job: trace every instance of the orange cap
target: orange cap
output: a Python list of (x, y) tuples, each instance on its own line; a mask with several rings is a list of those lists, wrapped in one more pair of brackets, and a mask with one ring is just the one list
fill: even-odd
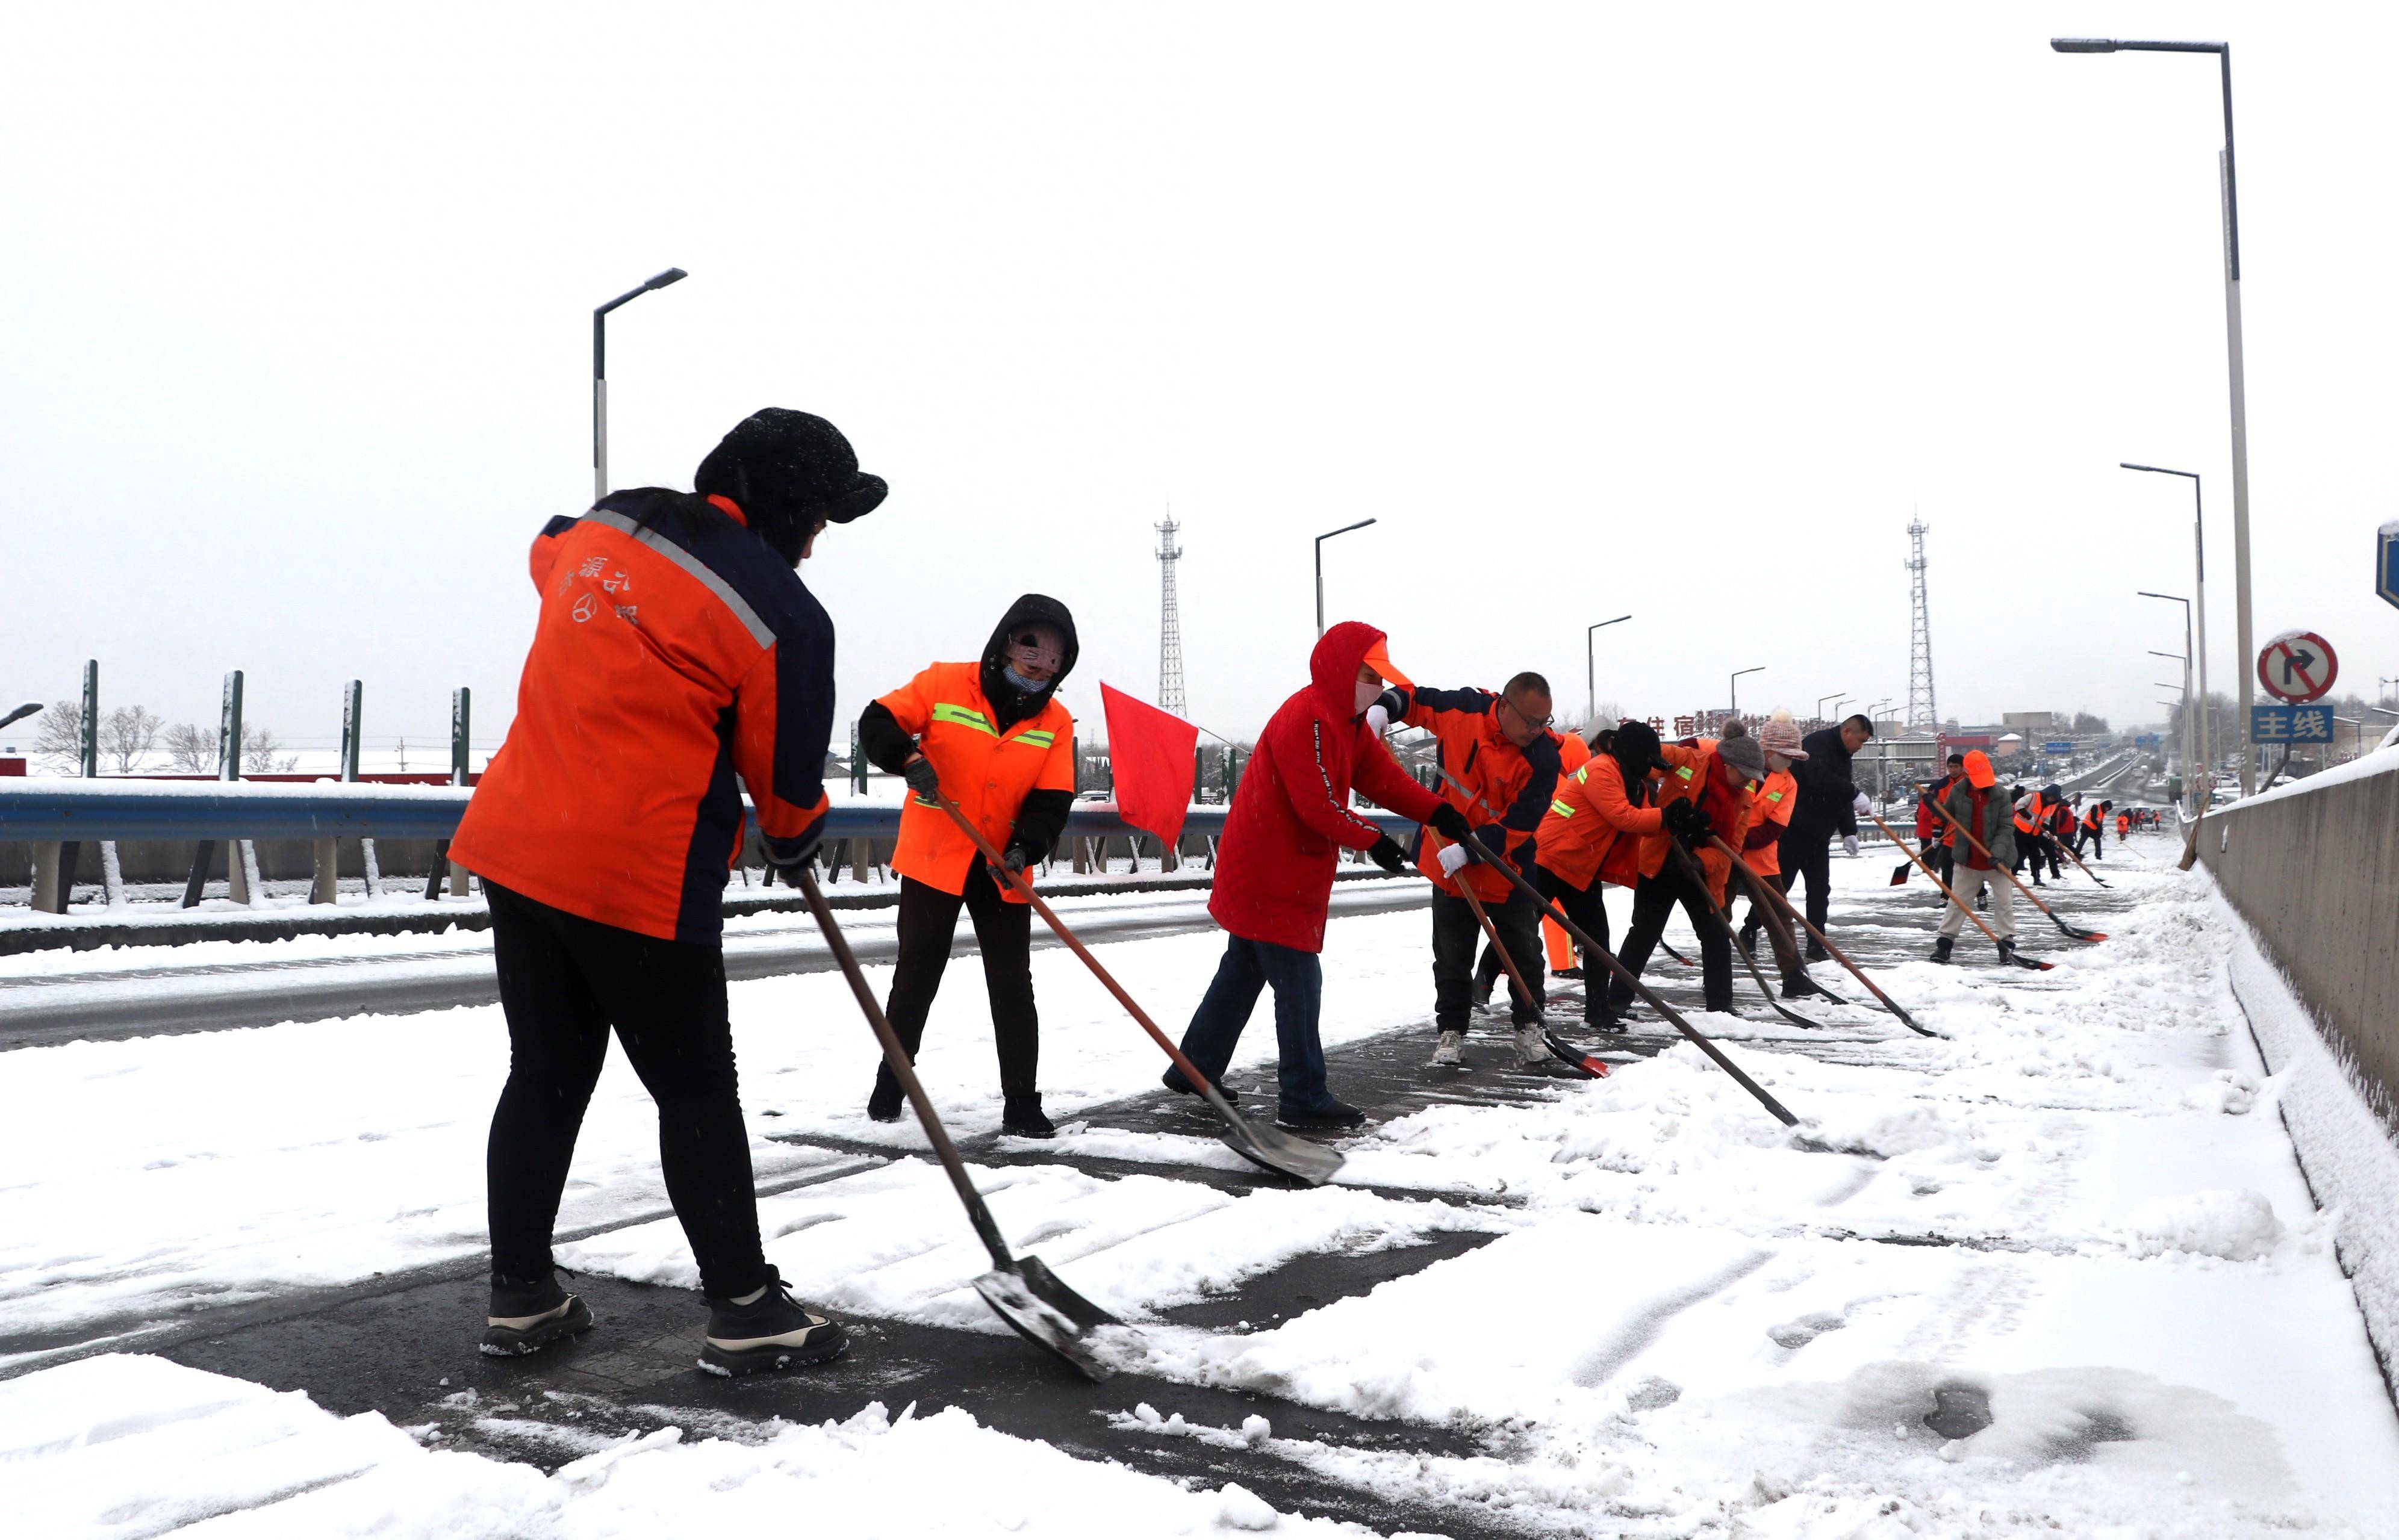
[(1971, 750), (1964, 756), (1965, 773), (1971, 785), (1976, 789), (1988, 790), (1996, 784), (1996, 775), (1988, 759), (1982, 750)]
[(1386, 641), (1378, 641), (1363, 655), (1362, 661), (1388, 682), (1396, 683), (1403, 688), (1411, 690), (1415, 688), (1413, 682), (1394, 666), (1389, 657)]

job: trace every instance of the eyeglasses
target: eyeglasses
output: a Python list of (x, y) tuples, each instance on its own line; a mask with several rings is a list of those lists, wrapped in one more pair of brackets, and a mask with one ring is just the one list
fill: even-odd
[(1505, 705), (1525, 723), (1537, 730), (1546, 730), (1554, 722), (1554, 713), (1538, 718), (1532, 717), (1514, 702), (1502, 696), (1501, 703)]

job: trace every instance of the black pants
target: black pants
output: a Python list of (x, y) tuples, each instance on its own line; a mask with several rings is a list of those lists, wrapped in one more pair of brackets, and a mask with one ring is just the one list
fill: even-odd
[(499, 991), (510, 1038), (510, 1070), (492, 1122), (487, 1151), (488, 1211), (495, 1277), (532, 1279), (549, 1276), (551, 1234), (581, 1121), (603, 1063), (612, 1026), (634, 1071), (657, 1104), (660, 1156), (667, 1191), (698, 1262), (704, 1294), (717, 1299), (743, 1295), (766, 1284), (748, 1141), (738, 1093), (722, 947), (659, 939), (566, 913), (487, 881)]
[(1955, 886), (1955, 852), (1945, 839), (1928, 847), (1927, 860), (1945, 884)]
[[(1656, 877), (1643, 877), (1635, 887), (1631, 923), (1619, 958), (1624, 968), (1638, 976), (1661, 937), (1672, 910), (1680, 903), (1698, 936), (1701, 955), (1705, 1007), (1711, 1011), (1730, 1011), (1732, 1003), (1730, 939), (1715, 912), (1710, 893), (1670, 862)], [(1630, 1006), (1633, 993), (1620, 979), (1609, 986), (1609, 1003), (1620, 1010)]]
[[(1826, 932), (1830, 890), (1829, 867), (1829, 831), (1814, 831), (1787, 827), (1779, 845), (1779, 864), (1783, 876), (1785, 896), (1796, 891), (1803, 877), (1808, 888), (1804, 905), (1806, 919), (1821, 932)], [(1809, 950), (1815, 950), (1811, 939)]]
[[(1604, 883), (1595, 875), (1588, 888), (1577, 888), (1546, 868), (1537, 865), (1532, 875), (1538, 890), (1604, 949), (1609, 945), (1609, 925), (1604, 899)], [(1593, 1025), (1606, 1018), (1606, 997), (1612, 972), (1595, 956), (1584, 957), (1584, 1021)]]
[[(1031, 906), (1005, 901), (982, 861), (971, 863), (961, 894), (955, 895), (903, 876), (897, 921), (897, 959), (886, 1011), (896, 1034), (915, 1063), (930, 1010), (948, 962), (961, 906), (971, 919), (986, 981), (1003, 1094), (1030, 1094), (1037, 1089), (1038, 1024), (1029, 968)], [(896, 1096), (897, 1083), (887, 1065), (878, 1068), (878, 1087)]]
[[(1466, 900), (1434, 889), (1431, 909), (1436, 1031), (1465, 1031), (1471, 1015), (1476, 947), (1484, 933)], [(1511, 1020), (1517, 1026), (1538, 1023), (1545, 996), (1546, 966), (1538, 927), (1539, 912), (1532, 897), (1513, 888), (1505, 903), (1484, 902), (1484, 907), (1514, 962), (1537, 997), (1529, 1003), (1518, 997), (1511, 982)]]

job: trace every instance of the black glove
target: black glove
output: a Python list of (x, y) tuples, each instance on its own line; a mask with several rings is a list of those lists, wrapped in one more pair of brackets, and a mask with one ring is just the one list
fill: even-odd
[(1706, 811), (1695, 803), (1687, 800), (1678, 800), (1667, 804), (1662, 815), (1662, 820), (1671, 833), (1687, 844), (1696, 844), (1707, 838), (1712, 830), (1712, 825)]
[(1018, 844), (1010, 844), (1002, 851), (1000, 867), (990, 870), (995, 885), (1004, 890), (1012, 890), (1017, 885), (1017, 880), (1032, 863), (1033, 859), (1025, 847)]
[(903, 777), (914, 793), (930, 802), (938, 793), (940, 786), (938, 772), (928, 759), (920, 757), (906, 764), (902, 772)]
[(1436, 808), (1428, 822), (1434, 831), (1444, 838), (1455, 843), (1466, 843), (1470, 832), (1470, 826), (1464, 815), (1453, 805), (1444, 802)]
[(772, 870), (788, 875), (812, 860), (820, 846), (826, 819), (826, 814), (820, 814), (797, 834), (789, 838), (761, 835), (765, 863)]
[(1388, 834), (1383, 834), (1365, 852), (1368, 858), (1388, 873), (1400, 874), (1406, 870), (1407, 864), (1404, 850)]

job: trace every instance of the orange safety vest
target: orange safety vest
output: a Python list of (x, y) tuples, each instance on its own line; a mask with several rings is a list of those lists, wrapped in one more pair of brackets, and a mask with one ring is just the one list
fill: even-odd
[[(901, 688), (878, 698), (902, 730), (917, 736), (918, 750), (936, 767), (943, 792), (995, 847), (1005, 848), (1026, 794), (1037, 790), (1074, 790), (1073, 720), (1054, 696), (1036, 715), (1001, 732), (982, 686), (980, 663), (935, 663)], [(937, 805), (912, 794), (903, 809), (892, 867), (895, 871), (952, 894), (962, 893), (972, 862), (980, 858), (974, 844)], [(1002, 888), (1004, 900), (1024, 902), (1010, 886)]]
[[(1770, 772), (1763, 781), (1754, 783), (1751, 793), (1752, 831), (1766, 825), (1786, 828), (1797, 803), (1796, 777), (1787, 770)], [(1772, 876), (1780, 873), (1779, 837), (1757, 847), (1744, 851), (1744, 860), (1759, 876)]]

